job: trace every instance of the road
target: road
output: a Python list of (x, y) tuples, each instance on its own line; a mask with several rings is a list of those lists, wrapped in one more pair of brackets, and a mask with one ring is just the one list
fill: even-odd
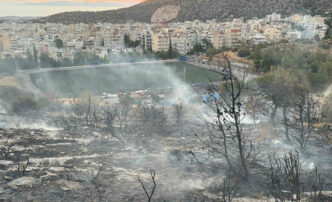
[(31, 74), (49, 72), (65, 71), (74, 70), (90, 69), (97, 68), (108, 68), (126, 66), (130, 65), (145, 64), (157, 64), (164, 63), (162, 64), (168, 63), (172, 63), (179, 62), (179, 60), (177, 59), (171, 59), (169, 60), (159, 60), (147, 61), (133, 62), (119, 63), (109, 64), (95, 65), (75, 66), (66, 67), (50, 68), (31, 69), (29, 70), (20, 70), (16, 73), (19, 74)]

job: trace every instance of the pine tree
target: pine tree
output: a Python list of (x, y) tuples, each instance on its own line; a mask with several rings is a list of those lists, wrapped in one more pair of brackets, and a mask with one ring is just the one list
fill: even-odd
[(173, 54), (172, 45), (171, 39), (169, 36), (169, 45), (168, 54), (168, 58), (173, 58)]
[(35, 68), (38, 67), (38, 53), (35, 47), (35, 45), (33, 45), (33, 63)]

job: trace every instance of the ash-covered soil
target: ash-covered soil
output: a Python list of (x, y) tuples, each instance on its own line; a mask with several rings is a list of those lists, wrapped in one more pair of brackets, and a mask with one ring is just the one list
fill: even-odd
[[(26, 129), (22, 128), (0, 129), (0, 139), (2, 148), (11, 148), (6, 160), (0, 160), (0, 200), (10, 201), (148, 201), (138, 178), (142, 179), (147, 189), (151, 190), (153, 184), (151, 180), (150, 168), (156, 172), (155, 180), (157, 185), (152, 201), (221, 201), (221, 188), (222, 182), (226, 175), (227, 165), (223, 159), (209, 152), (194, 134), (198, 130), (194, 122), (178, 127), (170, 124), (166, 131), (161, 134), (148, 133), (138, 129), (126, 134), (120, 134), (114, 135), (99, 128), (90, 127), (80, 127), (75, 131), (52, 127), (45, 127), (41, 129)], [(255, 201), (266, 200), (266, 194), (264, 190), (266, 183), (265, 172), (268, 166), (267, 155), (294, 148), (283, 139), (282, 127), (273, 128), (268, 122), (254, 125), (249, 123), (245, 127), (246, 132), (252, 137), (260, 159), (252, 168), (250, 183), (242, 186), (239, 191), (235, 201)], [(309, 146), (310, 155), (303, 155), (303, 169), (311, 170), (315, 166), (320, 167), (320, 172), (326, 177), (325, 190), (331, 190), (331, 176), (327, 176), (332, 167), (332, 160), (328, 154), (332, 153), (332, 147), (320, 140), (315, 140), (315, 144)], [(205, 131), (200, 131), (203, 135)]]
[[(196, 141), (193, 136), (185, 131), (174, 131), (166, 135), (142, 134), (132, 134), (124, 140), (120, 140), (98, 129), (86, 127), (82, 127), (73, 134), (61, 129), (56, 130), (38, 129), (0, 129), (1, 141), (8, 145), (13, 145), (8, 160), (0, 160), (0, 199), (10, 201), (26, 201), (30, 200), (39, 201), (145, 201), (146, 197), (138, 180), (138, 176), (150, 187), (151, 182), (149, 169), (154, 169), (156, 173), (156, 181), (157, 185), (155, 199), (182, 200), (192, 201), (196, 196), (198, 200), (207, 200), (206, 188), (215, 183), (215, 179), (222, 178), (219, 168), (212, 167), (210, 163), (205, 163), (208, 157), (206, 153), (200, 148), (194, 147)], [(28, 166), (24, 174), (20, 168), (28, 163)]]

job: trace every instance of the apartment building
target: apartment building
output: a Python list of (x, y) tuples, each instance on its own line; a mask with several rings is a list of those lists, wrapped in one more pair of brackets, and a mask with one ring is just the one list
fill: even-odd
[(112, 45), (112, 49), (122, 49), (124, 46), (124, 34), (120, 29), (116, 29), (111, 32), (110, 38)]
[(281, 14), (273, 13), (271, 15), (267, 15), (265, 18), (266, 22), (274, 22), (281, 21), (282, 17), (281, 19)]
[(265, 36), (268, 41), (268, 42), (273, 43), (278, 42), (282, 40), (282, 27), (276, 24), (277, 25), (269, 24), (264, 27), (264, 31), (263, 32)]
[(141, 39), (140, 44), (141, 42), (141, 47), (146, 50), (150, 50), (152, 47), (152, 31), (150, 30), (147, 30), (143, 31), (143, 32), (141, 36)]
[(224, 33), (223, 31), (217, 31), (213, 32), (212, 40), (212, 43), (214, 47), (214, 48), (219, 49), (221, 49), (223, 47), (223, 43)]
[(172, 48), (176, 49), (181, 55), (185, 55), (188, 51), (189, 53), (190, 42), (189, 44), (186, 38), (186, 35), (181, 31), (174, 31), (172, 34), (171, 38)]
[(262, 34), (257, 34), (253, 36), (252, 36), (250, 40), (252, 43), (252, 44), (256, 45), (266, 43), (268, 42), (266, 36), (265, 36)]
[(154, 52), (158, 52), (167, 51), (169, 49), (170, 39), (169, 34), (166, 32), (157, 32), (159, 33), (154, 33), (152, 36), (152, 49)]
[(0, 36), (0, 51), (9, 51), (11, 48), (10, 38), (7, 36), (9, 35), (3, 34), (1, 35)]
[[(218, 22), (215, 20), (202, 21), (198, 20), (181, 22), (148, 24), (146, 23), (134, 23), (116, 24), (106, 23), (66, 25), (49, 23), (45, 24), (21, 24), (10, 22), (0, 24), (0, 57), (7, 57), (22, 54), (23, 58), (26, 50), (31, 48), (33, 43), (40, 53), (52, 54), (52, 57), (57, 58), (60, 56), (72, 58), (73, 54), (84, 51), (102, 56), (106, 53), (115, 52), (119, 52), (124, 50), (124, 34), (129, 35), (131, 40), (140, 40), (140, 46), (135, 50), (127, 50), (141, 53), (145, 50), (162, 51), (167, 51), (171, 41), (173, 49), (177, 49), (180, 54), (185, 54), (193, 48), (195, 44), (200, 43), (204, 46), (207, 44), (201, 42), (204, 39), (212, 43), (215, 48), (229, 47), (231, 48), (240, 46), (244, 40), (255, 44), (264, 43), (276, 43), (283, 39), (291, 40), (306, 39), (310, 40), (319, 38), (322, 39), (326, 35), (327, 26), (324, 22), (325, 18), (318, 16), (301, 15), (297, 14), (288, 17), (282, 18), (280, 14), (273, 13), (261, 19), (254, 18), (245, 21), (243, 18), (237, 18), (230, 21), (222, 22)], [(63, 42), (65, 46), (60, 50), (56, 50), (54, 40), (59, 37)], [(87, 48), (83, 50), (83, 45)]]
[(224, 34), (223, 42), (223, 46), (230, 48), (235, 47), (240, 47), (242, 43), (242, 34), (241, 29), (227, 29)]

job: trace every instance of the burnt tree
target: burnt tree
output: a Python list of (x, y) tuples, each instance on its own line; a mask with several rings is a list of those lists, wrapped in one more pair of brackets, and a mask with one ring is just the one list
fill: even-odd
[(113, 137), (114, 135), (115, 137), (115, 126), (114, 128), (115, 121), (119, 114), (119, 112), (116, 106), (112, 106), (106, 105), (108, 106), (103, 107), (102, 111), (104, 120), (106, 127), (107, 131), (111, 133)]
[(143, 182), (140, 178), (141, 177), (138, 177), (138, 181), (139, 181), (142, 187), (142, 188), (148, 199), (148, 200), (146, 201), (151, 202), (152, 198), (156, 188), (155, 175), (155, 173), (156, 175), (155, 170), (151, 169), (150, 171), (151, 179), (153, 183), (153, 185), (152, 189), (150, 193), (147, 191), (146, 187)]
[(227, 162), (228, 167), (235, 175), (240, 176), (243, 181), (249, 181), (249, 163), (255, 159), (252, 142), (245, 133), (244, 135), (242, 120), (244, 116), (243, 109), (243, 100), (242, 96), (245, 86), (245, 80), (247, 73), (247, 69), (236, 70), (232, 67), (231, 63), (225, 55), (224, 62), (219, 62), (219, 67), (223, 69), (223, 78), (222, 85), (211, 85), (208, 90), (209, 92), (208, 96), (205, 101), (204, 101), (212, 112), (212, 116), (208, 115), (214, 120), (205, 120), (207, 128), (207, 136), (208, 137), (196, 134), (196, 135), (206, 147), (210, 151), (224, 158)]
[(278, 157), (274, 154), (275, 155), (269, 157), (270, 165), (268, 175), (268, 188), (269, 192), (277, 201), (300, 200), (302, 192), (301, 191), (301, 164), (298, 152), (288, 151), (290, 152), (286, 152), (282, 158)]
[(303, 91), (298, 95), (294, 105), (293, 120), (290, 126), (296, 131), (290, 135), (295, 141), (298, 145), (301, 151), (304, 152), (306, 151), (308, 143), (310, 139), (314, 134), (315, 125), (319, 122), (321, 117), (320, 113), (318, 109), (318, 102), (310, 92), (307, 90)]

